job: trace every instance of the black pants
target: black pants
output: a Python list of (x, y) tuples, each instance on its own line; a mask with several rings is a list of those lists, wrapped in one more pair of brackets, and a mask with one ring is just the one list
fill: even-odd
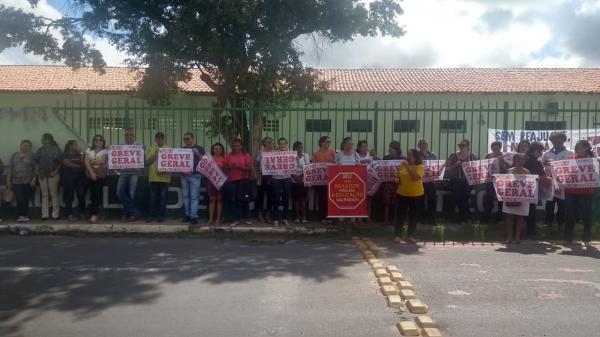
[(317, 197), (318, 205), (317, 203), (318, 208), (319, 220), (323, 220), (327, 218), (327, 205), (328, 201), (327, 192), (328, 187), (326, 186), (316, 186), (314, 187), (315, 191), (315, 196)]
[(33, 190), (30, 184), (13, 184), (12, 187), (15, 196), (17, 207), (17, 215), (20, 217), (28, 217), (28, 213), (29, 205), (31, 198)]
[(592, 233), (592, 209), (594, 194), (573, 194), (565, 193), (566, 215), (566, 221), (564, 230), (565, 240), (569, 241), (573, 241), (573, 234), (575, 226), (575, 221), (581, 216), (583, 224), (583, 230), (582, 241), (587, 242), (591, 241)]
[(470, 219), (471, 215), (469, 208), (470, 188), (466, 179), (451, 179), (451, 185), (453, 197), (455, 204), (458, 208), (459, 212), (459, 218), (463, 221)]
[[(554, 218), (560, 228), (565, 222), (565, 216), (566, 208), (565, 201), (558, 198), (553, 198), (555, 199), (546, 201), (545, 208), (545, 224), (550, 225), (554, 222)], [(555, 204), (558, 209), (555, 215)]]
[(417, 221), (417, 216), (421, 209), (424, 201), (424, 196), (411, 197), (401, 196), (397, 195), (397, 214), (395, 226), (395, 236), (401, 236), (404, 224), (404, 221), (408, 213), (408, 225), (407, 236), (412, 237), (416, 229)]
[(272, 197), (271, 176), (261, 176), (261, 185), (257, 186), (257, 196), (255, 204), (256, 210), (262, 212), (270, 212), (273, 206)]
[[(485, 183), (485, 194), (483, 200), (484, 215), (483, 218), (484, 221), (489, 221), (492, 216), (492, 210), (494, 205), (494, 201), (497, 201), (495, 189), (493, 183)], [(502, 202), (498, 202), (497, 212), (495, 215), (495, 220), (499, 222), (502, 218)]]
[(537, 214), (536, 216), (537, 208), (537, 204), (531, 203), (529, 206), (529, 213), (527, 217), (526, 218), (526, 227), (527, 225), (526, 234), (527, 238), (531, 238), (537, 235)]
[(63, 200), (65, 204), (65, 215), (68, 216), (72, 214), (72, 206), (75, 196), (77, 196), (78, 202), (79, 215), (85, 214), (86, 206), (85, 194), (86, 192), (86, 180), (84, 174), (79, 174), (66, 172), (62, 175), (61, 180), (63, 187)]
[(105, 179), (98, 178), (96, 181), (88, 180), (88, 187), (90, 191), (91, 196), (90, 209), (90, 215), (94, 215), (98, 216), (103, 194), (103, 188), (105, 184)]
[[(272, 179), (271, 182), (272, 191), (273, 207), (273, 219), (278, 221), (283, 220), (288, 220), (288, 215), (292, 189), (292, 184), (291, 177), (287, 179)], [(281, 205), (282, 210), (279, 209)]]
[(425, 198), (424, 206), (425, 206), (423, 214), (425, 219), (426, 217), (431, 223), (435, 222), (435, 218), (437, 209), (437, 198), (435, 184), (434, 182), (423, 183), (423, 185), (425, 192), (424, 200)]

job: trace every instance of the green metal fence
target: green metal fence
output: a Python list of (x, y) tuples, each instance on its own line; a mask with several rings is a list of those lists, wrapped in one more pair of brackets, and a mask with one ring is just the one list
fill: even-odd
[[(337, 148), (344, 137), (352, 137), (355, 141), (364, 140), (381, 155), (387, 153), (387, 144), (394, 140), (401, 141), (403, 151), (416, 147), (417, 141), (422, 138), (428, 139), (432, 150), (444, 158), (456, 149), (456, 144), (464, 138), (472, 140), (472, 152), (480, 156), (487, 153), (488, 129), (529, 130), (551, 130), (600, 129), (600, 108), (597, 102), (565, 102), (555, 103), (527, 101), (516, 102), (500, 101), (427, 101), (419, 102), (407, 101), (328, 102), (310, 105), (299, 102), (285, 108), (269, 107), (263, 109), (263, 137), (286, 137), (291, 143), (298, 140), (304, 143), (306, 152), (315, 151), (320, 136), (329, 135)], [(222, 117), (234, 114), (246, 114), (250, 120), (257, 115), (255, 110), (248, 107), (217, 110), (210, 104), (179, 106), (153, 106), (134, 99), (123, 101), (98, 100), (94, 101), (63, 101), (56, 103), (55, 114), (87, 143), (96, 134), (103, 134), (111, 145), (123, 142), (123, 128), (133, 128), (139, 142), (150, 145), (157, 130), (165, 132), (170, 146), (180, 146), (183, 133), (194, 132), (198, 143), (207, 147), (216, 142), (227, 144), (220, 131), (231, 126), (222, 123)]]

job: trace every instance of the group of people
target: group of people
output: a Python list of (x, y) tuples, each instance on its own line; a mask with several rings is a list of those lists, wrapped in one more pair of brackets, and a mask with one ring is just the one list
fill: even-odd
[[(261, 171), (261, 163), (264, 153), (274, 151), (290, 151), (287, 138), (263, 138), (261, 149), (252, 155), (246, 151), (240, 138), (231, 141), (231, 152), (226, 154), (224, 145), (215, 142), (208, 153), (215, 163), (227, 176), (227, 181), (221, 189), (208, 182), (208, 226), (219, 225), (223, 220), (225, 205), (233, 220), (231, 226), (250, 224), (249, 203), (254, 201), (258, 221), (286, 226), (293, 219), (300, 223), (307, 223), (307, 200), (309, 189), (303, 183), (303, 167), (310, 163), (334, 163), (340, 165), (366, 165), (375, 160), (405, 160), (397, 173), (398, 183), (383, 183), (381, 189), (384, 219), (387, 224), (395, 223), (395, 240), (413, 242), (418, 218), (435, 224), (436, 204), (436, 182), (423, 182), (425, 160), (437, 160), (426, 139), (418, 140), (417, 149), (410, 149), (404, 157), (399, 141), (390, 142), (387, 154), (380, 159), (364, 140), (355, 145), (352, 138), (346, 136), (337, 151), (331, 146), (331, 137), (324, 136), (319, 139), (318, 148), (311, 156), (304, 152), (304, 143), (297, 141), (291, 146), (296, 155), (296, 173), (287, 175), (264, 175)], [(76, 140), (69, 140), (62, 151), (50, 133), (42, 136), (40, 147), (34, 154), (30, 140), (23, 140), (18, 151), (13, 154), (8, 163), (6, 190), (14, 194), (17, 207), (17, 222), (30, 222), (29, 207), (33, 189), (37, 184), (41, 188), (42, 220), (60, 219), (59, 186), (63, 186), (64, 216), (73, 222), (87, 218), (90, 223), (97, 223), (102, 201), (102, 193), (108, 173), (108, 147), (102, 134), (94, 136), (90, 147), (83, 151)], [(159, 131), (155, 136), (153, 145), (145, 150), (144, 164), (148, 169), (149, 188), (147, 209), (144, 214), (136, 207), (135, 196), (141, 169), (124, 169), (118, 171), (117, 195), (123, 206), (122, 221), (132, 221), (144, 217), (148, 222), (165, 220), (168, 188), (173, 174), (158, 171), (157, 156), (160, 148), (166, 148), (165, 134)], [(545, 152), (543, 144), (521, 141), (511, 167), (503, 160), (499, 160), (501, 173), (518, 174), (537, 174), (541, 185), (549, 185), (549, 161), (593, 156), (590, 144), (585, 141), (577, 142), (574, 153), (565, 148), (566, 135), (556, 131), (551, 137), (553, 148)], [(560, 227), (564, 223), (566, 241), (573, 240), (574, 219), (582, 217), (584, 225), (583, 242), (591, 241), (591, 209), (594, 189), (572, 189), (546, 203), (546, 223), (550, 225), (556, 219)], [(461, 164), (479, 159), (471, 152), (469, 140), (462, 140), (458, 145), (458, 150), (446, 159), (444, 180), (449, 182), (460, 220), (471, 219), (469, 203), (470, 189)], [(530, 204), (499, 203), (497, 218), (504, 214), (508, 242), (519, 242), (524, 219), (527, 224), (527, 238), (536, 236), (536, 205)], [(184, 210), (183, 221), (198, 225), (198, 210), (202, 177), (195, 171), (180, 176)], [(313, 186), (318, 208), (318, 222), (331, 223), (327, 216), (327, 186)], [(184, 133), (182, 147), (192, 149), (195, 168), (205, 152), (204, 148), (196, 144), (193, 133)], [(492, 183), (487, 183), (484, 201), (485, 220), (491, 216), (496, 194)], [(503, 158), (502, 143), (494, 142), (486, 159)], [(125, 145), (136, 144), (133, 130), (124, 130)], [(404, 236), (404, 223), (407, 218), (408, 227)], [(75, 211), (72, 205), (76, 197), (78, 202)], [(86, 203), (86, 194), (89, 190), (90, 202)]]

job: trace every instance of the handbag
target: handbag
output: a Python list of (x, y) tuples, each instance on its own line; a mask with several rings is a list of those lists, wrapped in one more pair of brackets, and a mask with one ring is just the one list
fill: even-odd
[(239, 182), (238, 190), (237, 188), (236, 193), (236, 199), (241, 202), (250, 202), (256, 200), (257, 196), (257, 187), (256, 180), (252, 179), (244, 179)]

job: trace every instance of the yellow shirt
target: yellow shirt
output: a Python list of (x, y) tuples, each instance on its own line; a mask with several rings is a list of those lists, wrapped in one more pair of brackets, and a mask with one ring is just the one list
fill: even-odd
[(422, 179), (424, 175), (424, 167), (421, 163), (421, 165), (412, 165), (412, 166), (419, 177), (418, 181), (413, 179), (405, 166), (401, 166), (398, 172), (398, 176), (399, 180), (396, 192), (398, 195), (408, 197), (415, 197), (419, 196), (424, 195), (424, 190), (423, 183)]
[[(153, 182), (170, 183), (171, 181), (171, 173), (158, 173), (158, 158), (156, 158), (149, 168), (149, 182)], [(146, 153), (146, 158), (152, 157), (158, 150), (158, 146), (153, 146), (148, 149)]]

